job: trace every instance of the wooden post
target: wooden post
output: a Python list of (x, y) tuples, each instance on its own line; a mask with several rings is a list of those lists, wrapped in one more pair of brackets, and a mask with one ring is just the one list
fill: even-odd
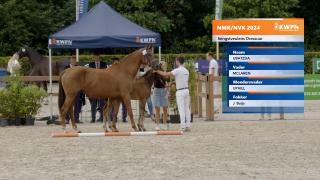
[(198, 110), (199, 118), (202, 118), (202, 95), (201, 97), (202, 91), (202, 81), (199, 74), (198, 75), (198, 92), (197, 90), (198, 94), (197, 92), (198, 102)]
[(284, 120), (284, 113), (280, 113), (280, 120)]
[(210, 85), (209, 76), (206, 76), (206, 83), (205, 81), (206, 85), (206, 96), (207, 94), (206, 99), (206, 116), (208, 120), (212, 120), (210, 118), (210, 99), (209, 95), (210, 89)]
[(197, 79), (196, 88), (196, 92), (197, 92), (195, 96), (196, 97), (192, 97), (192, 113), (194, 114), (198, 114), (198, 95), (197, 95), (199, 91), (198, 88), (199, 88), (198, 85), (198, 77)]
[(209, 82), (209, 119), (214, 121), (214, 99), (213, 88), (217, 88), (213, 86), (214, 82), (213, 84), (213, 76), (214, 78), (213, 74), (212, 74), (208, 76)]

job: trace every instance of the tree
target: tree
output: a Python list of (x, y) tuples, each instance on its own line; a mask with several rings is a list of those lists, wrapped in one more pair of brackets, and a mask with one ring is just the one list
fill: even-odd
[(294, 9), (295, 13), (295, 16), (298, 17), (304, 18), (305, 24), (305, 46), (307, 50), (315, 51), (319, 51), (320, 49), (320, 16), (318, 10), (319, 12), (320, 7), (319, 2), (316, 0), (312, 0), (306, 1), (300, 0), (299, 5), (299, 7)]
[[(214, 18), (215, 0), (144, 0), (106, 0), (104, 1), (121, 14), (138, 24), (153, 31), (160, 32), (162, 40), (163, 51), (167, 53), (196, 52), (205, 52), (209, 50), (213, 51), (216, 45), (211, 40), (211, 20)], [(0, 55), (11, 55), (23, 45), (28, 45), (34, 47), (43, 53), (47, 53), (47, 43), (49, 35), (71, 24), (75, 21), (75, 0), (6, 0), (0, 2)], [(320, 18), (318, 14), (319, 4), (316, 0), (305, 1), (301, 0), (224, 0), (223, 15), (223, 19), (234, 18), (272, 18), (305, 17), (305, 40), (306, 48), (312, 50), (319, 50), (320, 36)], [(89, 0), (89, 9), (101, 1), (100, 0)], [(115, 49), (108, 52), (127, 53), (127, 49)]]

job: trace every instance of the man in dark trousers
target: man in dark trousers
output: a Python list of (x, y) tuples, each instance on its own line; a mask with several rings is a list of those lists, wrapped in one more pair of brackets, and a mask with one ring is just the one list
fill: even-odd
[[(86, 104), (85, 103), (85, 96), (83, 92), (81, 91), (77, 94), (74, 104), (74, 112), (75, 122), (78, 123), (82, 123), (79, 119), (79, 113), (80, 115), (82, 105)], [(76, 58), (73, 54), (70, 60), (70, 64), (65, 67), (65, 69), (72, 68), (76, 66), (77, 66)], [(70, 116), (70, 115), (68, 112), (66, 119), (67, 120), (66, 123), (69, 124)]]
[[(127, 119), (127, 112), (126, 107), (123, 101), (121, 102), (122, 106), (122, 121), (126, 123), (127, 122), (126, 117)], [(114, 64), (116, 64), (120, 62), (120, 59), (115, 57), (116, 58), (112, 58), (112, 65), (110, 65), (110, 67)], [(114, 107), (112, 107), (112, 108), (109, 115), (110, 115), (110, 119), (112, 120), (112, 116), (114, 109)], [(116, 116), (117, 118), (117, 115)]]
[[(99, 99), (89, 98), (89, 100), (91, 104), (91, 116), (92, 118), (91, 123), (95, 123), (96, 118), (96, 114), (97, 108), (97, 106), (100, 113), (100, 116), (98, 120), (96, 121), (101, 122), (103, 121), (103, 108), (105, 104), (105, 100), (103, 99)], [(89, 67), (92, 68), (99, 69), (103, 69), (107, 68), (107, 64), (106, 63), (101, 61), (100, 52), (97, 50), (95, 50), (94, 53), (94, 61), (90, 63), (89, 62)]]

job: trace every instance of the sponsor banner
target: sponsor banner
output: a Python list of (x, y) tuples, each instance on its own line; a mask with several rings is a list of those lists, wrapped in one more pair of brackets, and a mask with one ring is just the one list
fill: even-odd
[(320, 100), (320, 74), (306, 74), (305, 76), (304, 85), (305, 83), (304, 90), (304, 94), (305, 100)]
[(77, 6), (78, 4), (77, 11), (77, 17), (79, 17), (79, 20), (86, 12), (87, 14), (88, 8), (88, 0), (77, 0)]
[(216, 20), (221, 19), (222, 19), (222, 14), (223, 4), (223, 0), (216, 0), (215, 14), (215, 18)]
[(156, 38), (154, 37), (142, 37), (138, 36), (135, 38), (135, 42), (139, 44), (155, 44), (156, 42)]
[(72, 46), (73, 42), (72, 40), (61, 39), (51, 38), (49, 40), (49, 45), (52, 46)]
[(320, 74), (320, 58), (312, 58), (313, 66), (313, 74)]

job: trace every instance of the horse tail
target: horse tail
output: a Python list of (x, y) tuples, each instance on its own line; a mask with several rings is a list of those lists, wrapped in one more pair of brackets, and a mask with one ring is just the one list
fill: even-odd
[(59, 109), (60, 111), (62, 107), (66, 98), (65, 92), (62, 84), (62, 75), (64, 74), (61, 74), (59, 78), (59, 88), (58, 99), (58, 103)]

